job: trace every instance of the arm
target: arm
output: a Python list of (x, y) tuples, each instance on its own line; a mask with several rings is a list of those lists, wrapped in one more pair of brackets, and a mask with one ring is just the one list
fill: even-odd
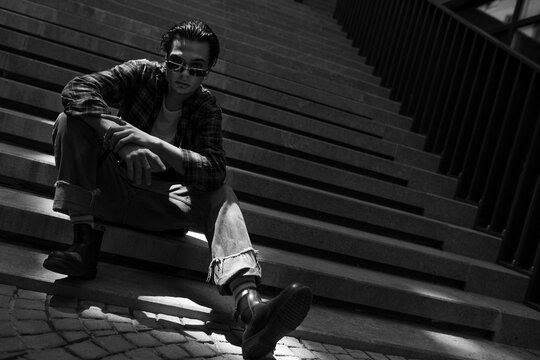
[(190, 149), (179, 148), (127, 124), (120, 128), (111, 129), (106, 138), (110, 139), (111, 147), (115, 152), (127, 144), (132, 143), (144, 146), (156, 154), (183, 176), (183, 184), (190, 185), (202, 190), (208, 190), (221, 186), (226, 176), (226, 164), (225, 155), (222, 145), (221, 120), (221, 111), (211, 96), (207, 102), (200, 107), (194, 122), (197, 126), (196, 132), (197, 134)]

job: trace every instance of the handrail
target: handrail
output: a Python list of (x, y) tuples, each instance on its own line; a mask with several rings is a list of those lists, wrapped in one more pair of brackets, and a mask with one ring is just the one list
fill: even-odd
[(391, 89), (391, 98), (402, 103), (400, 113), (413, 118), (412, 130), (425, 136), (424, 150), (441, 156), (438, 172), (458, 179), (455, 199), (478, 205), (475, 229), (502, 237), (498, 262), (532, 277), (526, 301), (531, 306), (540, 309), (540, 222), (535, 220), (540, 218), (540, 96), (540, 66), (520, 54), (446, 8), (429, 0), (338, 0), (334, 16), (353, 40), (360, 53), (374, 69), (373, 74), (381, 77), (381, 84)]

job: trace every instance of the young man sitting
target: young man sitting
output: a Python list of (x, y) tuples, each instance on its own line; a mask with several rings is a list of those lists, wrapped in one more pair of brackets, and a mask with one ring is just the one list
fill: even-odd
[[(161, 47), (166, 54), (165, 63), (142, 60), (129, 61), (108, 70), (75, 78), (67, 84), (62, 93), (63, 112), (56, 121), (53, 133), (54, 149), (58, 175), (53, 206), (55, 210), (69, 215), (74, 229), (73, 245), (65, 251), (53, 251), (44, 262), (44, 268), (74, 277), (93, 278), (96, 274), (101, 241), (106, 222), (153, 231), (180, 229), (196, 224), (204, 229), (213, 259), (209, 267), (209, 280), (216, 284), (221, 295), (234, 295), (239, 318), (246, 324), (242, 345), (243, 355), (248, 358), (257, 358), (272, 352), (280, 338), (296, 328), (306, 316), (310, 306), (312, 295), (308, 287), (297, 284), (289, 286), (273, 299), (267, 302), (261, 300), (256, 288), (261, 276), (257, 255), (252, 246), (236, 196), (231, 188), (224, 184), (226, 172), (225, 154), (222, 145), (221, 121), (222, 115), (213, 95), (201, 85), (218, 58), (219, 44), (217, 37), (209, 26), (199, 21), (186, 21), (174, 26), (162, 36)], [(110, 106), (119, 107), (118, 116), (111, 115)]]

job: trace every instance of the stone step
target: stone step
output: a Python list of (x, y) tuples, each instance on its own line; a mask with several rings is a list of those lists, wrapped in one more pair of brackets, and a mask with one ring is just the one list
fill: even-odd
[[(372, 118), (385, 124), (396, 126), (403, 129), (408, 129), (410, 126), (410, 119), (399, 115), (385, 109), (381, 109), (377, 108), (371, 109), (371, 106), (366, 106), (363, 107), (361, 114)], [(160, 61), (162, 59), (154, 53), (135, 52), (135, 53), (129, 51), (122, 55), (125, 58), (131, 54), (132, 58), (141, 57), (150, 57)], [(62, 17), (70, 20), (65, 22), (67, 27), (70, 23), (72, 27), (80, 28), (82, 22), (87, 20), (76, 21), (69, 16)], [(155, 48), (155, 41), (145, 40), (146, 45), (141, 47), (154, 50)], [(371, 94), (368, 98), (369, 102), (375, 103), (375, 106), (388, 106), (384, 104), (377, 104), (377, 100), (373, 100), (375, 97)], [(105, 47), (104, 49), (100, 49), (104, 55), (109, 55), (114, 56), (119, 54), (108, 54)], [(107, 28), (99, 28), (103, 32), (102, 37), (107, 32)], [(28, 18), (21, 18), (20, 21), (35, 21)], [(95, 28), (94, 24), (88, 23), (87, 28)], [(132, 36), (126, 35), (122, 37), (130, 39), (133, 42)], [(237, 57), (245, 58), (245, 56), (239, 55), (233, 55)], [(340, 111), (345, 117), (350, 115)], [(88, 41), (93, 41), (85, 37), (83, 40)], [(390, 108), (396, 107), (390, 103)], [(328, 109), (335, 112), (338, 110)], [(18, 8), (17, 6), (13, 6), (13, 8)], [(277, 69), (277, 73), (281, 72)], [(94, 42), (98, 41), (96, 38)], [(73, 45), (77, 44), (69, 43)], [(246, 79), (245, 75), (243, 78)], [(65, 55), (67, 59), (67, 54)]]
[[(297, 50), (304, 50), (308, 52), (314, 52), (318, 49), (324, 54), (334, 58), (334, 61), (338, 59), (335, 54), (339, 51), (345, 51), (349, 53), (350, 60), (344, 60), (350, 65), (365, 69), (367, 73), (372, 73), (372, 68), (364, 64), (361, 57), (354, 56), (355, 50), (349, 45), (339, 47), (321, 48), (320, 43), (316, 48), (314, 39), (311, 44), (305, 40), (307, 39), (296, 34), (286, 37), (281, 30), (269, 28), (263, 24), (259, 24), (257, 29), (251, 21), (245, 19), (240, 24), (237, 18), (219, 11), (213, 6), (210, 7), (200, 3), (194, 5), (184, 1), (174, 6), (175, 10), (181, 12), (181, 16), (179, 16), (177, 21), (184, 18), (192, 16), (200, 18), (204, 11), (204, 16), (217, 32), (217, 29), (224, 30), (224, 35), (240, 35), (239, 41), (246, 32), (252, 35), (260, 35), (264, 36), (265, 40), (291, 47), (295, 45)], [(40, 10), (51, 12), (55, 12), (59, 11), (72, 14), (75, 18), (97, 19), (112, 26), (117, 26), (117, 24), (108, 22), (106, 17), (113, 14), (103, 14), (103, 10), (97, 9), (91, 6), (98, 3), (87, 2), (65, 1), (57, 1), (31, 0), (29, 1), (43, 6)], [(126, 22), (130, 22), (129, 18), (118, 15)], [(346, 37), (342, 32), (340, 38)], [(65, 24), (72, 20), (64, 20)], [(57, 16), (64, 16), (60, 12)], [(148, 35), (152, 39), (152, 33)]]
[[(338, 300), (371, 308), (412, 316), (420, 322), (424, 321), (457, 327), (463, 331), (478, 332), (504, 343), (523, 346), (533, 346), (530, 339), (537, 339), (540, 334), (540, 314), (524, 305), (491, 298), (397, 276), (384, 274), (319, 258), (258, 245), (261, 255), (261, 264), (264, 272), (263, 285), (281, 288), (287, 286), (291, 279), (307, 284), (317, 297)], [(207, 245), (202, 239), (189, 236), (180, 241), (110, 226), (104, 239), (103, 251), (172, 267), (180, 265), (193, 271), (205, 273), (209, 259)], [(50, 213), (51, 200), (5, 188), (0, 188), (0, 196), (5, 200), (0, 206), (0, 229), (8, 233), (13, 233), (53, 242), (66, 244), (70, 242), (69, 223), (65, 217)], [(528, 329), (527, 335), (515, 337), (515, 333), (521, 333), (525, 325)]]
[[(282, 173), (279, 177), (325, 189), (330, 186), (333, 192), (390, 207), (421, 214), (427, 217), (466, 227), (472, 227), (472, 220), (476, 212), (476, 207), (464, 203), (417, 191), (391, 183), (387, 183), (365, 176), (326, 165), (306, 159), (299, 158), (297, 152), (291, 156), (263, 149), (257, 146), (243, 145), (234, 140), (239, 134), (249, 140), (259, 142), (264, 141), (282, 147), (292, 146), (298, 152), (302, 151), (302, 147), (313, 152), (314, 147), (321, 150), (320, 158), (332, 156), (331, 161), (339, 161), (345, 164), (352, 163), (356, 154), (352, 151), (347, 157), (347, 150), (269, 127), (225, 115), (223, 123), (223, 130), (226, 138), (225, 145), (229, 160), (248, 167), (258, 164), (257, 170), (274, 175), (276, 170)], [(39, 143), (39, 148), (51, 153), (50, 135), (52, 131), (52, 122), (0, 107), (0, 132), (19, 138), (27, 138)]]
[[(303, 82), (308, 86), (331, 92), (336, 96), (363, 102), (372, 106), (381, 108), (382, 112), (378, 110), (377, 117), (385, 118), (389, 110), (392, 118), (397, 121), (388, 122), (397, 127), (407, 127), (407, 119), (394, 114), (399, 105), (387, 99), (368, 93), (362, 93), (355, 89), (332, 82), (326, 78), (322, 78), (303, 73), (281, 65), (241, 53), (223, 49), (222, 54), (222, 61), (217, 63), (228, 63), (232, 61), (237, 63), (246, 70), (269, 72), (272, 76), (281, 80)], [(9, 47), (31, 54), (36, 54), (41, 58), (42, 56), (65, 63), (66, 59), (70, 59), (70, 63), (65, 64), (69, 67), (77, 66), (85, 71), (96, 71), (110, 67), (110, 63), (116, 63), (122, 60), (112, 61), (108, 59), (95, 57), (105, 52), (104, 48), (99, 48), (92, 54), (87, 54), (88, 59), (93, 61), (79, 62), (79, 50), (42, 39), (22, 34), (16, 31), (18, 27), (16, 21), (11, 23), (15, 31), (7, 28), (0, 28), (1, 34)], [(145, 39), (145, 43), (149, 52), (156, 52), (150, 56), (146, 53), (142, 52), (123, 54), (125, 59), (131, 58), (150, 57), (160, 61), (162, 57), (157, 55), (155, 39)], [(131, 33), (120, 36), (119, 42), (136, 46), (142, 42), (135, 34)], [(20, 28), (26, 32), (47, 26), (28, 18), (19, 16), (18, 21), (28, 21), (32, 26)], [(114, 18), (109, 21), (120, 25), (122, 18), (111, 14)], [(138, 22), (136, 27), (137, 31), (143, 30), (149, 26)], [(71, 42), (67, 39), (59, 39), (64, 43), (74, 46), (78, 46), (76, 42)], [(117, 31), (112, 31), (109, 37), (121, 34)], [(107, 29), (108, 25), (100, 25), (97, 29)], [(123, 25), (129, 28), (133, 26), (130, 22)], [(60, 38), (60, 32), (53, 32)], [(86, 50), (94, 50), (91, 45)], [(162, 31), (161, 29), (153, 28), (157, 31)], [(30, 48), (27, 44), (35, 45)], [(90, 41), (86, 37), (84, 41)]]
[[(428, 177), (432, 176), (442, 179), (434, 186), (443, 188), (442, 192), (436, 188), (424, 189), (439, 195), (451, 196), (454, 185), (453, 181), (431, 172), (436, 168), (437, 158), (407, 147), (398, 146), (372, 137), (366, 137), (361, 134), (342, 128), (334, 127), (330, 124), (307, 122), (299, 115), (284, 112), (275, 108), (254, 103), (250, 103), (246, 100), (225, 95), (218, 91), (214, 91), (223, 110), (258, 118), (273, 125), (285, 126), (296, 131), (325, 140), (322, 134), (336, 144), (348, 144), (356, 146), (356, 150), (368, 153), (361, 158), (361, 154), (351, 159), (353, 166), (367, 168), (371, 167), (373, 172), (381, 172), (382, 163), (387, 163), (386, 168), (390, 169), (386, 175), (402, 177), (398, 174), (412, 171), (407, 169), (411, 165), (421, 169), (415, 171)], [(4, 64), (3, 68), (8, 71), (18, 72), (26, 77), (33, 76), (45, 82), (53, 82), (59, 88), (78, 73), (70, 71), (16, 55), (0, 52), (0, 61)], [(52, 111), (59, 110), (57, 106), (58, 101), (47, 94), (44, 98), (48, 98), (52, 102), (52, 106), (41, 106)], [(365, 129), (380, 134), (384, 134), (388, 128), (382, 128), (376, 124), (372, 124), (371, 129)], [(388, 149), (378, 156), (370, 156), (375, 153), (375, 148), (380, 148), (384, 146)], [(387, 160), (391, 154), (404, 165), (396, 165)], [(7, 91), (5, 97), (17, 102), (18, 97), (13, 97), (13, 92)], [(23, 92), (24, 85), (17, 83), (5, 86), (16, 87)], [(31, 100), (25, 104), (33, 104)], [(422, 167), (429, 171), (422, 171)], [(249, 93), (249, 88), (244, 91)], [(382, 155), (382, 159), (378, 158)]]
[[(7, 285), (11, 284), (23, 289), (47, 293), (53, 296), (63, 296), (116, 305), (159, 314), (191, 318), (220, 324), (237, 326), (230, 317), (233, 307), (231, 298), (216, 296), (215, 286), (173, 274), (155, 273), (102, 261), (97, 278), (91, 281), (77, 282), (42, 269), (41, 264), (46, 255), (43, 250), (27, 246), (0, 243), (0, 282)], [(396, 359), (403, 357), (430, 360), (505, 360), (510, 359), (537, 360), (534, 350), (513, 347), (478, 338), (473, 338), (436, 330), (431, 327), (403, 323), (344, 309), (331, 308), (319, 304), (316, 298), (305, 321), (292, 335), (303, 339), (371, 352), (375, 355), (383, 353)]]
[[(522, 300), (527, 287), (527, 278), (498, 266), (488, 263), (426, 247), (397, 240), (325, 222), (245, 203), (243, 207), (244, 215), (249, 224), (252, 236), (269, 238), (286, 243), (303, 246), (377, 263), (385, 264), (391, 267), (406, 270), (416, 274), (425, 273), (431, 277), (444, 280), (449, 279), (465, 290), (518, 301)], [(1, 144), (0, 157), (4, 166), (0, 175), (32, 182), (49, 188), (55, 182), (55, 172), (52, 168), (53, 161), (52, 156), (13, 145)], [(18, 123), (0, 116), (0, 131), (16, 127)], [(237, 169), (230, 169), (233, 176), (237, 173)], [(23, 125), (23, 129), (30, 128)], [(419, 261), (410, 261), (415, 258)]]
[[(259, 203), (272, 208), (279, 209), (328, 222), (384, 235), (388, 234), (399, 239), (429, 246), (450, 252), (489, 261), (496, 261), (500, 239), (490, 235), (417, 215), (314, 188), (242, 169), (229, 167), (227, 183), (236, 189), (239, 199)], [(2, 161), (5, 165), (0, 171), (3, 176), (23, 181), (30, 181), (41, 186), (52, 186), (56, 174), (53, 157), (32, 151), (18, 146), (0, 143)], [(233, 147), (226, 146), (229, 142), (237, 148), (247, 148), (246, 153), (252, 153), (256, 150), (244, 144), (225, 139), (226, 149), (229, 153)], [(234, 160), (235, 154), (228, 154), (228, 158)], [(33, 155), (40, 156), (34, 162)], [(48, 156), (50, 161), (44, 161)]]
[[(157, 9), (166, 9), (171, 4), (170, 0), (152, 1), (140, 0), (136, 2), (123, 2), (124, 6), (128, 3), (131, 7), (145, 11), (150, 11), (157, 16), (169, 17), (173, 16), (182, 19), (191, 17), (196, 18), (204, 18), (212, 27), (216, 31), (225, 35), (230, 34), (230, 38), (237, 38), (240, 42), (250, 43), (256, 37), (293, 49), (321, 55), (328, 61), (359, 68), (368, 73), (372, 73), (372, 67), (365, 65), (363, 58), (356, 55), (357, 50), (352, 47), (344, 32), (334, 32), (326, 30), (313, 30), (308, 35), (295, 30), (303, 25), (298, 22), (291, 27), (291, 21), (277, 16), (270, 16), (261, 15), (259, 5), (254, 12), (246, 12), (239, 14), (232, 12), (228, 12), (226, 8), (221, 8), (215, 3), (210, 6), (194, 1), (184, 1), (180, 4), (174, 3), (173, 12), (157, 11)], [(338, 57), (339, 51), (348, 54), (346, 58)], [(238, 11), (238, 5), (227, 3), (227, 7), (234, 6)], [(334, 22), (333, 26), (338, 27)]]
[[(223, 33), (222, 40), (222, 50), (231, 50), (265, 59), (266, 61), (275, 62), (300, 72), (322, 76), (337, 82), (366, 89), (380, 96), (388, 96), (389, 90), (377, 85), (381, 80), (368, 73), (357, 70), (359, 65), (345, 66), (338, 63), (328, 61), (315, 54), (311, 55), (304, 53), (272, 43), (267, 43), (263, 40), (255, 37), (242, 42), (239, 33), (235, 33), (233, 38), (227, 38), (228, 29), (215, 29), (219, 34)], [(154, 26), (154, 42), (153, 49), (157, 50), (156, 39), (160, 38), (164, 30), (162, 25), (178, 21), (178, 18), (167, 18), (150, 16), (148, 12), (137, 10), (117, 3), (110, 0), (96, 2), (94, 5), (109, 11), (125, 14), (144, 23)], [(56, 10), (30, 2), (10, 0), (6, 0), (4, 8), (23, 14), (31, 13), (32, 17), (43, 18), (45, 10), (56, 14)], [(86, 31), (87, 33), (102, 32), (107, 29), (99, 30), (84, 18), (64, 20), (64, 16), (57, 15), (59, 24), (73, 25), (77, 29)], [(68, 18), (75, 17), (69, 14)], [(130, 56), (123, 59), (134, 58)]]

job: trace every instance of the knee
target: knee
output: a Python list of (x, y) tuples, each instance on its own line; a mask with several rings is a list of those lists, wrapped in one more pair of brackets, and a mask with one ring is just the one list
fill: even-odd
[(94, 142), (96, 138), (92, 128), (81, 119), (76, 117), (72, 117), (62, 112), (58, 116), (55, 122), (53, 133), (53, 140), (55, 143), (59, 141), (64, 144), (69, 143), (79, 146), (87, 140)]

